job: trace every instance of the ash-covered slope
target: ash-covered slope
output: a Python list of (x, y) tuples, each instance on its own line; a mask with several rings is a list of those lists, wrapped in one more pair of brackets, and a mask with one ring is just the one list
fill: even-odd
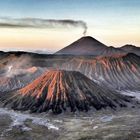
[(47, 112), (51, 109), (53, 113), (60, 113), (67, 110), (67, 111), (74, 112), (78, 110), (81, 111), (87, 111), (92, 108), (99, 110), (102, 108), (110, 107), (110, 108), (114, 109), (118, 107), (126, 107), (128, 104), (131, 105), (133, 99), (127, 96), (118, 94), (119, 93), (114, 93), (105, 87), (103, 88), (99, 86), (91, 80), (79, 72), (71, 71), (56, 70), (52, 70), (52, 71), (47, 72), (27, 86), (19, 90), (15, 93), (12, 93), (10, 97), (6, 97), (6, 99), (3, 98), (3, 102), (4, 102), (6, 106), (16, 110), (29, 110), (32, 112)]
[(100, 55), (104, 56), (108, 56), (116, 54), (124, 54), (125, 52), (121, 49), (112, 47), (108, 47), (102, 43), (95, 39), (89, 36), (85, 36), (87, 37), (83, 37), (66, 47), (62, 49), (55, 53), (55, 54), (60, 55), (60, 54), (67, 55), (92, 55), (96, 56)]
[(140, 90), (140, 57), (134, 54), (127, 54), (127, 55), (111, 57), (104, 57), (92, 59), (80, 58), (82, 59), (74, 58), (70, 60), (71, 61), (65, 63), (61, 68), (67, 70), (75, 70), (80, 72), (84, 74), (91, 79), (96, 82), (114, 89), (119, 90)]

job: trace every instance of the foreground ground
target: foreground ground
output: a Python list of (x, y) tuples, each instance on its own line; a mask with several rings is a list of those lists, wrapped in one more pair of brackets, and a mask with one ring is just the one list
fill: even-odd
[(39, 114), (35, 115), (35, 114), (30, 115), (27, 113), (22, 113), (0, 108), (0, 140), (140, 140), (140, 109), (128, 109), (117, 111), (100, 111), (92, 115), (86, 114), (74, 114), (68, 117), (67, 116), (69, 115), (60, 115), (56, 116), (50, 115), (46, 116), (45, 114)]

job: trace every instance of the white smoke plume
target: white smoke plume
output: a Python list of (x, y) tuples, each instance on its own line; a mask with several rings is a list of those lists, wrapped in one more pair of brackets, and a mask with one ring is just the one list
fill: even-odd
[(6, 66), (5, 69), (6, 71), (4, 75), (7, 77), (12, 77), (16, 75), (25, 74), (27, 73), (27, 69), (24, 68), (29, 67), (31, 67), (32, 63), (31, 65), (31, 58), (29, 56), (23, 55), (17, 58), (16, 56), (15, 59), (11, 60)]

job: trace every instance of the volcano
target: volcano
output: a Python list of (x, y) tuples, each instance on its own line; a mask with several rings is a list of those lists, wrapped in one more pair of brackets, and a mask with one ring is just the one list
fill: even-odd
[(55, 54), (60, 55), (85, 55), (104, 56), (108, 56), (116, 54), (123, 54), (126, 52), (121, 49), (112, 47), (109, 47), (92, 37), (90, 36), (85, 36), (87, 37), (83, 37), (66, 47), (62, 49), (55, 53)]
[(93, 54), (91, 55), (98, 53), (99, 50), (101, 49), (105, 49), (107, 46), (103, 44), (95, 39), (89, 36), (85, 36), (87, 37), (83, 37), (73, 43), (57, 52), (55, 53), (58, 54), (62, 54), (77, 55), (89, 55)]
[(16, 110), (29, 110), (32, 112), (47, 112), (50, 110), (54, 113), (58, 114), (67, 110), (71, 112), (80, 111), (87, 111), (92, 108), (99, 110), (103, 108), (109, 107), (113, 109), (117, 108), (118, 107), (126, 107), (128, 103), (132, 101), (131, 97), (129, 97), (125, 95), (121, 95), (117, 93), (115, 93), (106, 88), (103, 88), (79, 72), (73, 71), (56, 70), (52, 70), (48, 72), (46, 72), (30, 84), (27, 86), (19, 90), (15, 93), (10, 94), (4, 99), (3, 97), (4, 105), (6, 106)]

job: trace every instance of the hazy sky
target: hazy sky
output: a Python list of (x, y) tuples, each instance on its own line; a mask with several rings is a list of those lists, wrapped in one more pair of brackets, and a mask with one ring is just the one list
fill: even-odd
[[(126, 44), (132, 44), (140, 46), (140, 0), (1, 0), (0, 3), (0, 49), (10, 50), (14, 49), (23, 50), (42, 50), (55, 51), (60, 49), (79, 38), (83, 36), (84, 29), (83, 25), (79, 24), (79, 20), (87, 24), (88, 29), (87, 31), (87, 35), (93, 36), (93, 37), (110, 46), (112, 45), (117, 47)], [(59, 22), (57, 23), (48, 23), (49, 19), (54, 20)], [(66, 22), (66, 24), (58, 23), (66, 20), (70, 21), (70, 24)], [(29, 18), (31, 20), (25, 20)], [(72, 24), (74, 19), (74, 25)], [(52, 26), (49, 24), (53, 24)]]

